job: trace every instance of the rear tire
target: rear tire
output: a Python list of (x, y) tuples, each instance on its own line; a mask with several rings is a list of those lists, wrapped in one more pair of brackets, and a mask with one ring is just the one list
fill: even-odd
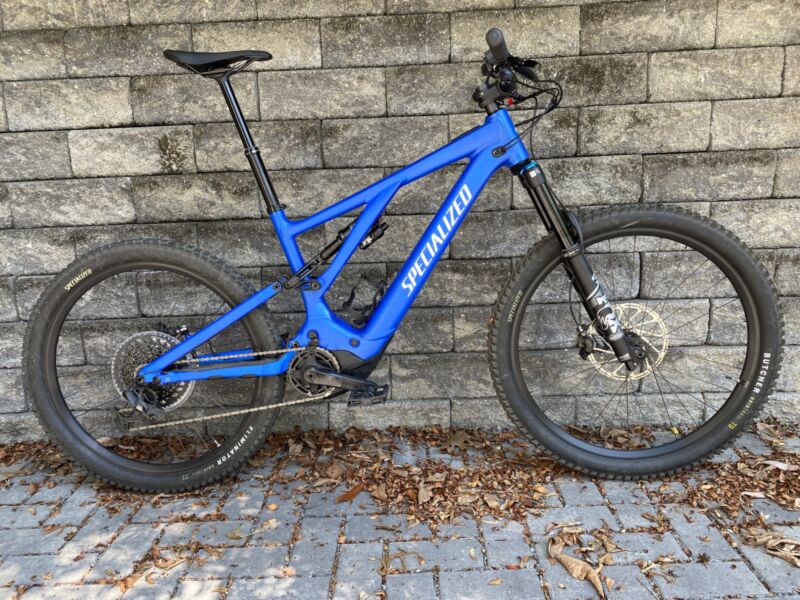
[[(263, 443), (277, 417), (277, 410), (264, 410), (245, 415), (232, 425), (222, 444), (195, 458), (169, 464), (145, 462), (120, 455), (99, 442), (81, 425), (61, 392), (56, 354), (63, 323), (79, 299), (98, 284), (128, 270), (162, 270), (197, 282), (215, 293), (230, 306), (240, 303), (256, 291), (238, 271), (203, 251), (164, 241), (144, 240), (117, 243), (95, 250), (76, 260), (54, 279), (41, 295), (32, 312), (26, 334), (23, 362), (25, 384), (35, 413), (51, 440), (74, 460), (99, 477), (121, 488), (144, 492), (180, 492), (200, 487), (219, 480), (239, 468)], [(281, 348), (275, 325), (266, 309), (256, 309), (239, 322), (257, 351)], [(253, 380), (251, 407), (281, 402), (285, 380), (281, 376)]]
[[(587, 250), (594, 244), (628, 236), (659, 236), (684, 245), (706, 256), (732, 283), (746, 318), (747, 342), (741, 375), (731, 394), (709, 419), (690, 433), (664, 445), (647, 448), (634, 446), (627, 450), (599, 442), (592, 443), (574, 433), (581, 422), (571, 428), (560, 426), (545, 413), (547, 397), (544, 391), (528, 389), (521, 365), (519, 337), (526, 310), (535, 292), (550, 274), (567, 279), (561, 268), (561, 247), (552, 235), (542, 240), (518, 263), (501, 291), (490, 321), (489, 350), (492, 377), (500, 401), (510, 418), (531, 441), (558, 461), (584, 473), (611, 478), (629, 479), (661, 476), (690, 468), (731, 442), (758, 413), (765, 402), (778, 373), (782, 350), (782, 321), (776, 291), (763, 267), (733, 235), (711, 220), (685, 210), (655, 206), (637, 206), (597, 211), (583, 221), (583, 233)], [(558, 350), (576, 364), (572, 372), (554, 373), (551, 377), (561, 381), (577, 380), (576, 370), (588, 364), (581, 361), (577, 349), (566, 346)], [(576, 401), (575, 415), (580, 409), (581, 396), (568, 396)], [(650, 298), (640, 287), (631, 303), (639, 297)], [(541, 368), (555, 370), (560, 365), (552, 364)], [(691, 269), (684, 266), (679, 269), (680, 276)], [(600, 278), (603, 270), (594, 268)], [(709, 340), (710, 349), (717, 342)]]

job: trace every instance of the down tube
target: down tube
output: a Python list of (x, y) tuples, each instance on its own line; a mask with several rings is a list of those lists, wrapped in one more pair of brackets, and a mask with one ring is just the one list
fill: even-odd
[(389, 339), (400, 323), (426, 282), (445, 249), (449, 244), (472, 205), (490, 177), (502, 166), (504, 162), (494, 159), (489, 151), (484, 151), (471, 160), (449, 194), (446, 200), (435, 216), (414, 248), (384, 297), (371, 317), (365, 329), (363, 337), (370, 340)]

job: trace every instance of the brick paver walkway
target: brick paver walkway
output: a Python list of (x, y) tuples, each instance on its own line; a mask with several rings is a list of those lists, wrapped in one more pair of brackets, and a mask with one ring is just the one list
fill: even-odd
[[(389, 600), (516, 599), (598, 597), (589, 583), (571, 578), (562, 566), (545, 557), (549, 524), (579, 520), (587, 530), (607, 524), (622, 551), (614, 554), (614, 564), (604, 568), (602, 574), (615, 581), (611, 598), (719, 598), (732, 596), (798, 598), (800, 570), (758, 548), (746, 546), (701, 511), (673, 501), (682, 491), (680, 484), (596, 482), (572, 476), (548, 484), (547, 508), (522, 523), (466, 517), (433, 533), (426, 525), (409, 526), (403, 514), (381, 512), (365, 492), (350, 503), (335, 503), (339, 489), (328, 493), (269, 483), (273, 463), (247, 469), (236, 479), (192, 495), (138, 499), (121, 505), (107, 503), (108, 488), (95, 486), (80, 473), (53, 477), (19, 462), (0, 471), (7, 485), (0, 493), (0, 586), (0, 599), (16, 597), (69, 599), (158, 598), (243, 600), (252, 598), (345, 599), (385, 598)], [(756, 500), (753, 506), (790, 537), (800, 538), (800, 513), (787, 511), (766, 500)], [(655, 561), (660, 555), (673, 557), (668, 576), (647, 577), (641, 573), (641, 561)], [(747, 434), (741, 442), (752, 452), (769, 452), (758, 437)], [(397, 463), (427, 456), (424, 448), (410, 448), (395, 457)], [(144, 572), (124, 593), (113, 581)], [(655, 522), (666, 523), (666, 532), (655, 533)], [(697, 486), (705, 481), (702, 470), (694, 476)], [(140, 568), (145, 561), (154, 561), (159, 567)], [(733, 458), (731, 449), (718, 460)]]

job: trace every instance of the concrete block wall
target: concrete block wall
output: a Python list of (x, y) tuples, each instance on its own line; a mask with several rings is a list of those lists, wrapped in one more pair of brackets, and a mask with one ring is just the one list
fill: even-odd
[[(719, 220), (758, 252), (776, 279), (785, 304), (788, 346), (784, 370), (768, 412), (785, 419), (800, 419), (800, 67), (800, 0), (647, 0), (621, 3), (584, 0), (217, 0), (185, 0), (0, 0), (0, 387), (0, 439), (38, 435), (20, 380), (21, 341), (32, 305), (47, 279), (87, 249), (115, 240), (151, 236), (173, 239), (213, 251), (263, 283), (286, 272), (217, 84), (187, 73), (161, 57), (164, 47), (212, 51), (247, 48), (268, 49), (275, 57), (234, 78), (235, 89), (281, 198), (291, 215), (307, 215), (443, 144), (480, 121), (470, 94), (477, 83), (486, 29), (500, 25), (514, 54), (542, 59), (542, 72), (563, 82), (563, 105), (536, 128), (530, 143), (566, 203), (583, 210), (602, 205), (655, 202), (680, 203)], [(326, 427), (442, 424), (458, 426), (505, 425), (489, 379), (484, 332), (491, 305), (512, 264), (542, 233), (525, 195), (506, 172), (493, 178), (392, 344), (376, 375), (392, 382), (392, 402), (376, 410), (351, 410), (341, 403), (303, 407), (283, 415), (282, 426)], [(403, 190), (388, 210), (389, 232), (344, 275), (352, 283), (361, 272), (391, 276), (429, 220), (459, 172), (453, 166)], [(335, 222), (309, 239), (308, 248), (320, 247), (341, 225)], [(287, 320), (296, 319), (296, 304), (277, 303)]]

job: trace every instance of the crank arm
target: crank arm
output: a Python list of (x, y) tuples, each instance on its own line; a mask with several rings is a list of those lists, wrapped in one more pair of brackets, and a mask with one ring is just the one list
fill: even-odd
[(367, 389), (378, 385), (368, 380), (318, 367), (310, 367), (305, 371), (304, 376), (305, 381), (312, 384), (334, 387), (342, 389), (353, 390)]

